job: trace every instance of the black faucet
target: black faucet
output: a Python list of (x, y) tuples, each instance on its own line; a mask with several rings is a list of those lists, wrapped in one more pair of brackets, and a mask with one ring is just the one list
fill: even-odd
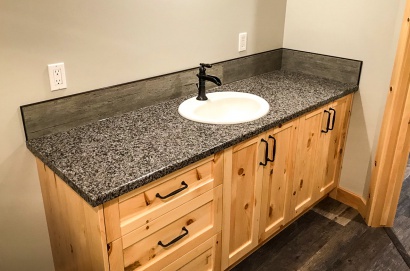
[(198, 95), (196, 99), (199, 100), (206, 100), (208, 99), (205, 94), (205, 81), (209, 81), (214, 83), (219, 86), (222, 84), (220, 79), (218, 77), (209, 75), (206, 75), (206, 68), (211, 68), (212, 66), (213, 65), (209, 64), (200, 63), (199, 71), (199, 75), (198, 73), (197, 76), (199, 79), (199, 84), (197, 84), (198, 90)]

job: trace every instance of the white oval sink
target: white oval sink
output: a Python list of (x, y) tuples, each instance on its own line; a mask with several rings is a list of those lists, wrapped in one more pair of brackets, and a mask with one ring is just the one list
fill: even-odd
[(196, 100), (196, 97), (191, 98), (180, 104), (178, 111), (181, 116), (190, 120), (203, 123), (214, 124), (234, 124), (247, 122), (255, 120), (267, 114), (269, 110), (269, 105), (266, 100), (254, 94), (238, 92), (216, 92), (212, 93), (207, 93), (208, 100), (204, 101)]

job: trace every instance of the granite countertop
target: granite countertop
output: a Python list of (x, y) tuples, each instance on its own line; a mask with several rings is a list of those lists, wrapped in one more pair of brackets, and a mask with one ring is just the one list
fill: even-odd
[(270, 105), (270, 111), (266, 116), (251, 122), (232, 125), (215, 125), (198, 123), (185, 119), (178, 114), (178, 105), (189, 97), (182, 97), (72, 129), (68, 131), (30, 140), (26, 143), (29, 149), (92, 206), (99, 205), (193, 163), (285, 122), (332, 101), (358, 90), (358, 86), (302, 74), (276, 71), (214, 88), (210, 91), (236, 91), (253, 93), (266, 99)]

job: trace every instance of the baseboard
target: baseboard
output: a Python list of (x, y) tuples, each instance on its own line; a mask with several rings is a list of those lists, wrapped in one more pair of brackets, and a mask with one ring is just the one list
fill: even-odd
[(357, 210), (364, 219), (365, 219), (367, 211), (367, 208), (366, 201), (363, 197), (339, 187), (330, 193), (330, 197), (351, 207)]

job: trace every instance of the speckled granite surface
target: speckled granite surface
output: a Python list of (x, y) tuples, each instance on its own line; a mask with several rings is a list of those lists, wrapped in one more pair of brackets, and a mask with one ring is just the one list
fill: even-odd
[(188, 97), (175, 99), (118, 116), (75, 128), (68, 131), (27, 141), (27, 147), (90, 204), (96, 206), (146, 184), (197, 161), (267, 130), (357, 90), (358, 86), (307, 75), (276, 71), (214, 88), (213, 91), (236, 91), (253, 93), (266, 99), (270, 105), (270, 112), (261, 119), (246, 123), (233, 125), (214, 125), (198, 123), (184, 119), (178, 113), (178, 105)]

